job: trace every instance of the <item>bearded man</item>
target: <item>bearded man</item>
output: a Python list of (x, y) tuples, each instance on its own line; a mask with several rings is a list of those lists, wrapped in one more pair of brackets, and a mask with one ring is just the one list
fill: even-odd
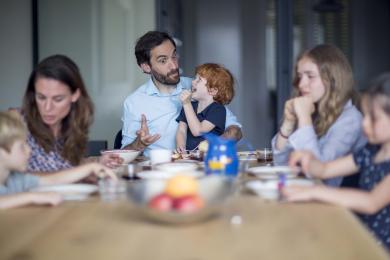
[[(144, 73), (150, 74), (150, 79), (144, 84), (138, 88), (130, 95), (125, 99), (122, 119), (123, 123), (122, 132), (122, 149), (128, 149), (145, 150), (147, 156), (150, 149), (175, 149), (175, 137), (178, 125), (176, 119), (181, 111), (182, 105), (179, 98), (181, 92), (185, 89), (191, 89), (191, 78), (184, 77), (180, 77), (178, 56), (176, 50), (176, 45), (172, 37), (168, 33), (157, 31), (149, 31), (137, 40), (135, 48), (135, 54), (138, 66), (142, 69)], [(234, 115), (227, 108), (226, 119), (226, 124), (224, 136), (238, 140), (242, 137), (241, 126)]]

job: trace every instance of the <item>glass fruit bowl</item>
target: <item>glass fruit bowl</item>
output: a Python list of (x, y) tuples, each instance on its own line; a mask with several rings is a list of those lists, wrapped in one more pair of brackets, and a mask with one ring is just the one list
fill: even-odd
[[(128, 197), (134, 204), (143, 216), (152, 221), (167, 224), (188, 224), (203, 221), (219, 215), (224, 207), (224, 203), (229, 196), (233, 193), (234, 185), (234, 180), (219, 176), (208, 176), (198, 179), (198, 192), (197, 197), (200, 197), (202, 201), (202, 205), (195, 210), (189, 211), (191, 212), (172, 209), (164, 209), (164, 206), (160, 207), (151, 206), (151, 201), (157, 199), (158, 201), (161, 194), (161, 200), (167, 199), (163, 195), (167, 180), (156, 179), (144, 180), (128, 184)], [(196, 199), (191, 198), (190, 196), (177, 199), (178, 207), (182, 207), (183, 209), (191, 203), (196, 203)], [(159, 205), (165, 205), (163, 201)]]

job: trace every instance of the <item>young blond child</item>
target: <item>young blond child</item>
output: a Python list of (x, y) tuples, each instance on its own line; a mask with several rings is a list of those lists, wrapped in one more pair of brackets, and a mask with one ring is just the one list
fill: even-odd
[[(222, 135), (225, 129), (226, 113), (226, 109), (224, 105), (229, 104), (233, 98), (234, 94), (234, 80), (232, 74), (225, 68), (219, 64), (207, 63), (196, 67), (196, 76), (192, 83), (192, 91), (184, 90), (180, 96), (183, 106), (181, 113), (176, 120), (179, 124), (176, 136), (176, 151), (181, 153), (187, 150), (192, 150), (198, 147), (199, 143), (204, 140), (203, 134), (208, 133), (212, 133), (218, 135)], [(196, 100), (191, 103), (191, 99)]]
[(291, 154), (289, 162), (290, 165), (300, 165), (302, 169), (307, 175), (323, 179), (330, 178), (337, 176), (346, 176), (360, 172), (359, 183), (359, 189), (335, 188), (322, 186), (306, 187), (287, 187), (282, 192), (289, 201), (300, 201), (317, 200), (337, 204), (356, 211), (363, 222), (389, 250), (390, 248), (390, 130), (390, 73), (382, 75), (372, 82), (370, 86), (363, 94), (361, 103), (364, 116), (362, 124), (364, 132), (368, 140), (368, 144), (356, 152), (347, 156), (331, 161), (325, 163), (318, 160), (312, 153), (305, 151), (298, 151)]
[(40, 186), (55, 184), (64, 184), (76, 182), (91, 175), (95, 175), (101, 177), (107, 176), (116, 179), (115, 174), (107, 168), (97, 163), (91, 163), (45, 176), (37, 176), (30, 174), (25, 174), (31, 150), (26, 141), (27, 137), (27, 129), (17, 113), (13, 112), (0, 112), (0, 208), (9, 208), (32, 204), (41, 204), (56, 205), (62, 202), (62, 197), (56, 193), (51, 193), (29, 192), (30, 189)]

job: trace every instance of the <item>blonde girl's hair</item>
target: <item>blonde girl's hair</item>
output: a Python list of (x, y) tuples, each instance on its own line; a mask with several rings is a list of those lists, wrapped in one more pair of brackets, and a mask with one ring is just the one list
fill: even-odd
[(10, 112), (12, 111), (5, 112), (1, 111), (0, 114), (0, 147), (10, 153), (12, 145), (18, 140), (26, 139), (27, 133), (26, 127), (21, 118), (18, 112)]
[(325, 92), (322, 98), (315, 105), (316, 109), (313, 115), (313, 122), (314, 128), (318, 136), (323, 136), (337, 119), (342, 112), (344, 107), (348, 100), (352, 100), (354, 102), (358, 102), (357, 92), (353, 88), (354, 83), (352, 70), (346, 56), (336, 47), (332, 45), (324, 44), (315, 47), (302, 53), (298, 58), (295, 67), (293, 83), (293, 97), (300, 96), (298, 87), (299, 83), (299, 79), (297, 71), (297, 65), (300, 60), (307, 59), (311, 61), (317, 65), (321, 79), (325, 87)]
[(207, 85), (208, 90), (215, 89), (217, 90), (217, 94), (214, 96), (214, 100), (218, 103), (225, 105), (230, 103), (233, 98), (235, 93), (234, 90), (234, 79), (230, 71), (225, 68), (221, 65), (213, 63), (206, 63), (196, 67), (196, 73), (207, 80)]

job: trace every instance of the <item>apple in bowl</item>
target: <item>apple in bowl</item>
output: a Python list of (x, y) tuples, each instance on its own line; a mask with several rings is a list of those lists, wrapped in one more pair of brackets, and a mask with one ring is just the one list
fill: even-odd
[(202, 199), (198, 194), (198, 183), (196, 179), (190, 176), (182, 175), (177, 175), (177, 176), (170, 178), (167, 182), (165, 186), (164, 193), (158, 194), (151, 198), (148, 204), (150, 208), (161, 211), (175, 210), (175, 211), (183, 213), (189, 213), (194, 212), (198, 210), (203, 207), (204, 203)]
[(159, 211), (168, 211), (172, 210), (173, 206), (173, 202), (174, 202), (173, 198), (168, 195), (168, 194), (163, 193), (155, 196), (149, 201), (148, 205), (149, 207)]
[(194, 195), (187, 195), (182, 197), (176, 198), (173, 202), (173, 209), (179, 212), (186, 213), (190, 213), (195, 212), (200, 209), (204, 206), (204, 202), (202, 198), (198, 195), (196, 194)]

